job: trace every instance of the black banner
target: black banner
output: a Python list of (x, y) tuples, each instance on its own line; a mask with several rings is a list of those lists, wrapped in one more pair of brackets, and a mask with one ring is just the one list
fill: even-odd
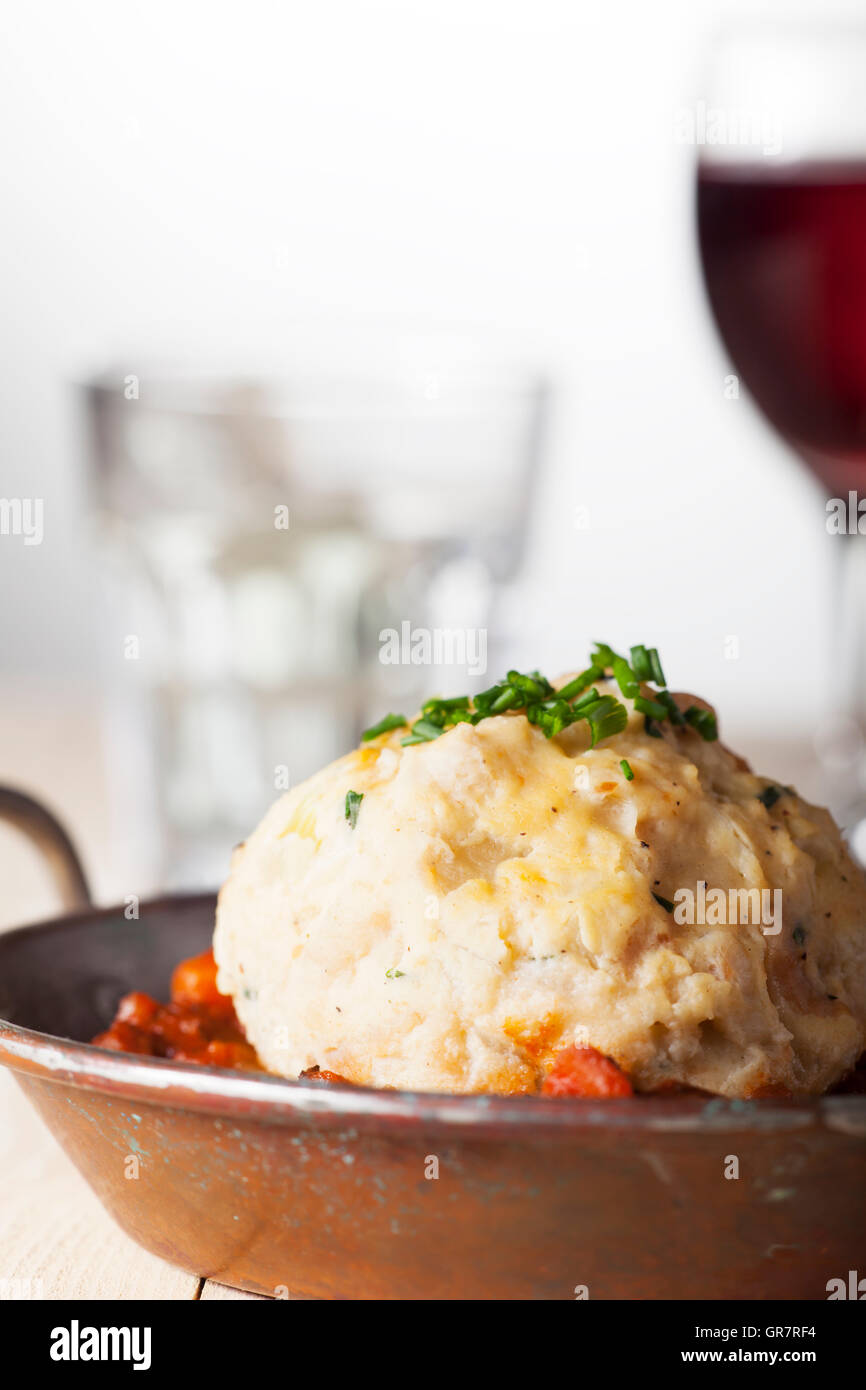
[[(108, 1369), (113, 1374), (176, 1376), (179, 1370), (200, 1377), (241, 1376), (247, 1384), (258, 1374), (268, 1379), (280, 1363), (299, 1369), (298, 1354), (324, 1354), (330, 1375), (339, 1361), (339, 1346), (356, 1362), (364, 1347), (368, 1356), (374, 1337), (393, 1375), (396, 1355), (403, 1349), (418, 1363), (418, 1328), (403, 1309), (388, 1308), (384, 1316), (370, 1303), (361, 1303), (364, 1320), (357, 1345), (322, 1339), (322, 1333), (355, 1326), (353, 1305), (289, 1300), (263, 1302), (6, 1302), (1, 1309), (7, 1355), (13, 1345), (18, 1370), (48, 1372), (56, 1379), (90, 1377)], [(652, 1303), (579, 1301), (548, 1324), (547, 1315), (525, 1327), (527, 1346), (538, 1346), (539, 1335), (555, 1329), (557, 1337), (577, 1337), (560, 1345), (575, 1358), (575, 1372), (602, 1359), (609, 1376), (632, 1370), (666, 1372), (679, 1367), (698, 1372), (710, 1367), (804, 1367), (824, 1375), (858, 1364), (862, 1351), (866, 1310), (843, 1306), (849, 1299), (816, 1303), (666, 1302)], [(435, 1365), (435, 1346), (441, 1346), (445, 1362), (453, 1353), (453, 1344), (429, 1333), (441, 1333), (443, 1320), (463, 1321), (460, 1306), (443, 1302), (422, 1335), (425, 1368)], [(473, 1336), (488, 1324), (479, 1304), (472, 1304)], [(515, 1326), (509, 1313), (504, 1346), (514, 1345)], [(489, 1326), (496, 1328), (498, 1314), (511, 1305), (497, 1304)]]

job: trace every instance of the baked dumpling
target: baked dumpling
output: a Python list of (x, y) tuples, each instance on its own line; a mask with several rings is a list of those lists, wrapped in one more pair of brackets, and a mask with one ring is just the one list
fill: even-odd
[[(315, 1065), (360, 1084), (431, 1091), (517, 1093), (538, 1091), (558, 1055), (573, 1045), (594, 1048), (615, 1062), (639, 1092), (687, 1085), (729, 1097), (821, 1093), (854, 1067), (866, 1044), (866, 885), (829, 814), (762, 778), (694, 722), (649, 720), (606, 674), (595, 685), (625, 706), (625, 726), (591, 747), (592, 725), (578, 719), (550, 737), (520, 709), (456, 724), (428, 741), (404, 745), (406, 727), (388, 730), (281, 797), (235, 856), (219, 900), (214, 946), (221, 990), (231, 994), (248, 1038), (266, 1069), (290, 1078)], [(702, 703), (676, 696), (667, 706), (707, 711)]]

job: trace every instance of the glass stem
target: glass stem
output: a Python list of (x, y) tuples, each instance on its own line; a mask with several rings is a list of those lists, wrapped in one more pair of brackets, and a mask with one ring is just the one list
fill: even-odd
[(815, 738), (817, 752), (828, 778), (827, 801), (839, 821), (850, 830), (866, 817), (866, 621), (866, 541), (859, 534), (836, 536), (832, 617), (831, 686), (828, 717), (820, 721)]
[(866, 666), (866, 561), (866, 542), (858, 535), (846, 535), (840, 538), (836, 568), (835, 661), (836, 670), (834, 679), (840, 700), (842, 714), (858, 730), (862, 742), (866, 729), (866, 686), (863, 679)]

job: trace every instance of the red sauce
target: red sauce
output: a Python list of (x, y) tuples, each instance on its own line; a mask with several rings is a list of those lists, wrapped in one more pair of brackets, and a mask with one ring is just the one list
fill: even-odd
[(618, 1098), (632, 1096), (634, 1092), (628, 1077), (613, 1060), (591, 1047), (569, 1046), (558, 1053), (554, 1059), (552, 1066), (542, 1085), (542, 1095), (590, 1098)]
[(216, 985), (216, 966), (211, 949), (181, 963), (174, 972), (171, 983), (171, 1002), (165, 1006), (143, 992), (132, 992), (121, 999), (114, 1019), (108, 1030), (93, 1039), (95, 1045), (120, 1051), (230, 1068), (260, 1069), (255, 1051), (247, 1041), (236, 1015), (231, 998), (220, 993)]

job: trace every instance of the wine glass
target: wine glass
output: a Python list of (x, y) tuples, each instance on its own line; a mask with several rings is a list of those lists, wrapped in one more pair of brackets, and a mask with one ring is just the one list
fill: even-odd
[(833, 635), (832, 689), (816, 747), (827, 772), (848, 782), (838, 802), (855, 851), (866, 859), (866, 682), (864, 676), (866, 597), (866, 542), (860, 540), (858, 501), (866, 492), (866, 26), (792, 24), (744, 25), (721, 32), (708, 55), (702, 100), (695, 107), (697, 229), (704, 279), (713, 315), (739, 379), (769, 421), (821, 483), (827, 498), (826, 528), (837, 540), (839, 592)]

